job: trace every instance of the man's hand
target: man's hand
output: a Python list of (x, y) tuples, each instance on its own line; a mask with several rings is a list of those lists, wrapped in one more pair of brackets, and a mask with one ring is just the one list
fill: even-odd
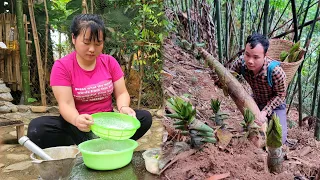
[(212, 78), (213, 80), (215, 85), (219, 87), (220, 89), (222, 86), (222, 85), (217, 74), (214, 72), (213, 71)]
[(136, 114), (134, 110), (131, 108), (127, 106), (122, 106), (120, 110), (120, 113), (126, 114), (135, 118), (136, 118)]
[(79, 130), (84, 132), (88, 132), (90, 131), (90, 127), (93, 123), (93, 119), (91, 115), (87, 114), (80, 114), (82, 115), (78, 115), (75, 120), (75, 125)]
[(262, 126), (266, 121), (267, 123), (267, 112), (265, 111), (261, 111), (257, 118), (256, 117), (255, 123), (260, 126)]

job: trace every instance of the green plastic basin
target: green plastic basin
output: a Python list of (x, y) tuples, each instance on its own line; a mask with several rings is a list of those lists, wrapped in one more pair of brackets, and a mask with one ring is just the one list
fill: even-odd
[(112, 170), (124, 167), (131, 162), (133, 154), (134, 149), (137, 148), (138, 144), (137, 142), (131, 139), (121, 140), (110, 140), (112, 139), (107, 140), (99, 138), (100, 139), (95, 139), (86, 141), (78, 145), (80, 152), (82, 153), (84, 164), (88, 167), (95, 170)]
[(100, 112), (102, 113), (98, 113), (92, 114), (92, 115), (94, 122), (93, 126), (91, 124), (91, 129), (93, 133), (101, 138), (106, 139), (121, 140), (128, 139), (133, 136), (138, 128), (140, 128), (140, 121), (133, 117), (128, 115), (114, 112)]

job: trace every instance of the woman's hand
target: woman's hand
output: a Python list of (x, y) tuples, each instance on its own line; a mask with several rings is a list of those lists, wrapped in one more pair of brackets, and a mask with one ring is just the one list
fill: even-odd
[(120, 109), (120, 113), (126, 114), (132, 116), (132, 117), (136, 118), (136, 114), (134, 110), (128, 106), (122, 106)]
[(267, 119), (266, 115), (267, 117), (267, 112), (265, 111), (261, 111), (258, 117), (256, 118), (255, 123), (260, 126), (262, 126), (266, 121), (267, 123)]
[(93, 119), (91, 115), (87, 114), (80, 114), (82, 115), (78, 115), (75, 120), (75, 125), (79, 130), (84, 132), (88, 132), (90, 131), (90, 127), (93, 123)]

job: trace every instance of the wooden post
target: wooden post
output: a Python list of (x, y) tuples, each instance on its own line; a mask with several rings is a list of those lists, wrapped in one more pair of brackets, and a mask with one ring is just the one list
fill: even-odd
[(17, 139), (19, 140), (23, 135), (24, 137), (24, 125), (23, 124), (21, 125), (16, 126)]
[[(36, 51), (36, 55), (38, 70), (39, 82), (40, 86), (41, 98), (41, 102), (43, 106), (46, 106), (46, 96), (45, 91), (44, 76), (41, 57), (39, 41), (37, 29), (35, 19), (34, 13), (33, 4), (32, 0), (28, 0), (28, 5), (30, 17), (31, 22), (34, 41)], [(26, 99), (25, 101), (27, 101)]]

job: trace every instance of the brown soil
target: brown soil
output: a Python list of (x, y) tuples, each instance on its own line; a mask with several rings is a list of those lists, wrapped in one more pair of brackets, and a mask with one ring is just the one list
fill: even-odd
[[(279, 174), (270, 174), (266, 165), (266, 151), (257, 148), (250, 142), (241, 138), (234, 137), (242, 131), (240, 124), (243, 117), (230, 97), (224, 96), (223, 91), (213, 84), (212, 72), (209, 68), (205, 68), (202, 62), (194, 58), (192, 54), (174, 44), (177, 39), (173, 36), (165, 41), (164, 48), (164, 77), (163, 86), (166, 97), (187, 94), (191, 94), (190, 100), (197, 110), (197, 118), (215, 128), (209, 117), (213, 115), (210, 106), (210, 100), (217, 98), (222, 99), (221, 108), (223, 112), (229, 113), (230, 117), (225, 121), (228, 128), (234, 136), (228, 146), (223, 151), (218, 145), (210, 144), (206, 144), (203, 148), (187, 158), (179, 159), (163, 172), (162, 179), (205, 179), (217, 174), (221, 174), (230, 172), (230, 179), (292, 179), (296, 176), (302, 176), (310, 179), (315, 178), (316, 174), (320, 173), (320, 167), (319, 163), (320, 155), (320, 143), (313, 138), (313, 127), (309, 132), (307, 127), (300, 127), (296, 126), (289, 130), (288, 138), (299, 140), (295, 149), (289, 150), (289, 148), (284, 148), (289, 158), (284, 161), (283, 166), (283, 172)], [(172, 125), (172, 119), (165, 117), (164, 124), (169, 133), (169, 141), (173, 130)], [(298, 112), (292, 108), (287, 119), (297, 123), (298, 119)], [(307, 149), (311, 151), (300, 157), (301, 152)]]

